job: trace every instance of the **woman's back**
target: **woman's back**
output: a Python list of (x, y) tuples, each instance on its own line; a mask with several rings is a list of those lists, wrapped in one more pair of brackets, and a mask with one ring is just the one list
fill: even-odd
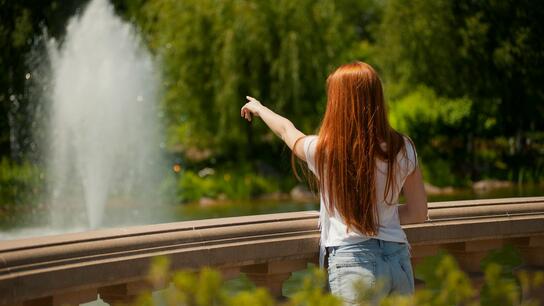
[[(376, 202), (379, 220), (378, 235), (372, 237), (389, 241), (408, 242), (405, 234), (400, 225), (397, 203), (401, 189), (408, 175), (414, 171), (417, 165), (417, 153), (411, 141), (404, 136), (405, 149), (398, 152), (395, 165), (396, 169), (394, 179), (390, 192), (387, 193), (387, 199), (384, 198), (386, 191), (386, 183), (388, 175), (388, 166), (386, 162), (376, 158), (375, 180), (376, 196)], [(322, 191), (320, 197), (321, 207), (322, 237), (321, 241), (324, 246), (333, 246), (353, 243), (365, 240), (371, 238), (354, 229), (347, 230), (346, 223), (335, 210), (330, 215), (327, 209), (327, 193)], [(315, 161), (315, 155), (318, 138), (317, 136), (307, 136), (304, 140), (304, 149), (309, 169), (317, 176)], [(386, 149), (387, 144), (381, 143), (382, 148)]]

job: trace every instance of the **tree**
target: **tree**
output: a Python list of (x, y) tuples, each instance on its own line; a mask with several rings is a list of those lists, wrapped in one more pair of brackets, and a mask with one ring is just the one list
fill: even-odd
[[(454, 126), (438, 121), (433, 125), (441, 131), (437, 136), (443, 135), (455, 139), (462, 139), (456, 153), (454, 144), (450, 146), (446, 159), (451, 161), (452, 169), (460, 169), (475, 180), (482, 175), (479, 171), (481, 161), (476, 148), (482, 145), (482, 140), (487, 142), (501, 136), (515, 138), (512, 148), (516, 160), (527, 162), (528, 155), (532, 154), (525, 147), (529, 135), (544, 128), (541, 118), (544, 114), (544, 91), (540, 85), (544, 79), (541, 67), (544, 60), (544, 46), (542, 40), (542, 21), (544, 17), (543, 3), (531, 1), (501, 1), (487, 0), (475, 1), (425, 0), (407, 1), (389, 0), (385, 9), (380, 31), (382, 39), (377, 43), (379, 57), (378, 61), (388, 85), (390, 96), (393, 100), (399, 100), (423, 85), (434, 91), (438, 97), (471, 102), (470, 112)], [(523, 166), (510, 158), (509, 164), (518, 169)], [(418, 141), (424, 143), (432, 142), (427, 136)], [(464, 109), (466, 105), (460, 102), (459, 108)], [(467, 152), (462, 152), (461, 148), (466, 148)], [(457, 143), (449, 139), (450, 144)]]
[(307, 132), (312, 132), (317, 126), (324, 108), (325, 94), (325, 78), (334, 67), (343, 62), (357, 41), (355, 20), (345, 20), (350, 1), (344, 1), (337, 5), (332, 1), (236, 1), (188, 0), (184, 1), (162, 0), (151, 0), (143, 7), (139, 19), (153, 51), (161, 57), (164, 69), (165, 92), (164, 107), (168, 117), (169, 127), (170, 147), (185, 150), (190, 147), (211, 149), (214, 155), (226, 154), (233, 157), (243, 158), (251, 155), (248, 144), (277, 144), (271, 135), (264, 134), (264, 126), (259, 123), (254, 127), (256, 135), (266, 135), (258, 138), (252, 134), (252, 129), (237, 116), (247, 94), (255, 96), (277, 111), (293, 119), (297, 125)]
[(85, 0), (53, 1), (34, 1), (26, 0), (16, 1), (0, 0), (0, 43), (2, 47), (0, 51), (0, 108), (0, 156), (10, 156), (16, 159), (21, 160), (25, 158), (25, 153), (33, 149), (32, 133), (34, 114), (34, 105), (30, 104), (28, 85), (32, 76), (29, 65), (29, 55), (32, 50), (37, 47), (37, 42), (43, 34), (45, 28), (51, 36), (61, 35), (64, 31), (65, 22), (75, 12), (78, 7), (86, 2)]

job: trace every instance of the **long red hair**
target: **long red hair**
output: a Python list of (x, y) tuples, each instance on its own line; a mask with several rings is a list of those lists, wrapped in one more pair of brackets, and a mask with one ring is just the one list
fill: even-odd
[[(358, 61), (340, 66), (327, 77), (327, 102), (326, 111), (319, 131), (316, 152), (316, 164), (319, 189), (328, 195), (326, 206), (330, 212), (336, 211), (344, 220), (348, 229), (353, 228), (368, 236), (378, 235), (379, 220), (377, 207), (375, 182), (376, 158), (387, 162), (388, 167), (384, 198), (388, 199), (388, 193), (392, 191), (395, 185), (396, 157), (401, 150), (406, 154), (403, 135), (393, 129), (388, 122), (381, 81), (375, 70), (368, 64)], [(383, 142), (387, 143), (384, 150), (379, 144)]]

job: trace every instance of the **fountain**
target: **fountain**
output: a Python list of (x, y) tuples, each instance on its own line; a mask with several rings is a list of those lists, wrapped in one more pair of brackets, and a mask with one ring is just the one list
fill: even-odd
[(48, 122), (47, 155), (48, 186), (51, 205), (51, 225), (54, 229), (85, 225), (93, 229), (103, 225), (103, 216), (106, 204), (112, 203), (123, 206), (133, 202), (151, 202), (157, 194), (158, 170), (161, 164), (157, 101), (159, 81), (153, 58), (145, 48), (132, 25), (123, 21), (115, 15), (112, 5), (105, 0), (92, 0), (80, 15), (73, 17), (68, 23), (65, 38), (61, 43), (51, 39), (48, 44), (48, 55), (50, 66), (50, 90), (48, 95), (50, 118)]

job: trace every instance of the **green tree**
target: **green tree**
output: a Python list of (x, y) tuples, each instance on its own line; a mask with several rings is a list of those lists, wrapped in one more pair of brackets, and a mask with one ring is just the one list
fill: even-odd
[[(493, 141), (500, 136), (510, 137), (516, 141), (511, 145), (512, 157), (508, 151), (499, 156), (512, 167), (519, 170), (529, 160), (537, 164), (533, 152), (524, 144), (541, 140), (535, 137), (533, 132), (542, 131), (544, 127), (540, 119), (544, 113), (544, 92), (540, 84), (544, 79), (540, 63), (544, 62), (544, 46), (541, 37), (542, 21), (544, 17), (543, 3), (531, 1), (504, 1), (484, 0), (480, 1), (422, 0), (411, 1), (389, 0), (386, 6), (379, 32), (381, 37), (376, 46), (377, 61), (386, 81), (389, 95), (396, 102), (416, 92), (421, 84), (434, 91), (437, 96), (455, 101), (460, 109), (465, 109), (467, 100), (471, 101), (470, 112), (454, 125), (441, 121), (431, 123), (432, 129), (441, 131), (433, 136), (425, 134), (418, 139), (419, 135), (414, 135), (417, 143), (426, 144), (433, 142), (435, 136), (449, 137), (450, 153), (438, 157), (426, 155), (427, 159), (440, 158), (450, 161), (450, 170), (460, 169), (474, 180), (481, 177), (481, 164), (487, 162), (479, 157), (478, 147), (487, 141)], [(428, 122), (415, 122), (409, 127), (419, 130), (430, 126)], [(435, 117), (439, 118), (440, 108), (428, 110), (437, 113)], [(441, 146), (444, 142), (434, 141)]]
[(25, 158), (26, 153), (34, 149), (32, 134), (34, 116), (35, 105), (30, 103), (29, 87), (32, 77), (32, 63), (29, 58), (31, 51), (39, 47), (39, 43), (45, 28), (50, 36), (58, 36), (63, 34), (65, 23), (80, 5), (84, 4), (87, 0), (51, 1), (34, 1), (26, 0), (16, 1), (0, 0), (0, 55), (0, 156), (12, 156), (20, 161)]
[(325, 100), (324, 88), (326, 77), (333, 67), (344, 61), (357, 42), (356, 25), (359, 19), (346, 17), (352, 1), (341, 1), (338, 5), (332, 1), (271, 1), (149, 0), (138, 17), (152, 49), (161, 57), (164, 69), (165, 96), (164, 105), (169, 121), (169, 148), (186, 150), (191, 147), (211, 149), (214, 156), (225, 154), (233, 157), (244, 158), (252, 155), (250, 145), (278, 144), (260, 122), (251, 128), (238, 117), (239, 111), (245, 100), (245, 95), (254, 95), (279, 112), (293, 119), (297, 125), (308, 133), (316, 128), (322, 114)]

